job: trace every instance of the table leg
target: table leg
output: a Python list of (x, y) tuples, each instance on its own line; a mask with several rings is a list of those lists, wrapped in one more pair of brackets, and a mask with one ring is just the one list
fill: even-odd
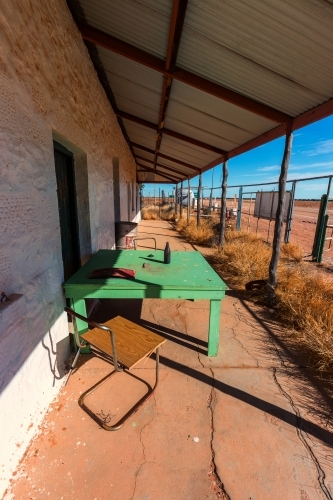
[(208, 356), (214, 357), (217, 356), (219, 344), (220, 317), (221, 300), (210, 300), (210, 315), (209, 322), (208, 345)]
[[(71, 306), (74, 311), (79, 314), (85, 317), (87, 317), (85, 301), (84, 299), (71, 299)], [(76, 318), (76, 322), (79, 334), (80, 335), (87, 332), (88, 330), (88, 324), (80, 319)], [(91, 353), (90, 346), (86, 346), (88, 347), (81, 348), (81, 353)]]

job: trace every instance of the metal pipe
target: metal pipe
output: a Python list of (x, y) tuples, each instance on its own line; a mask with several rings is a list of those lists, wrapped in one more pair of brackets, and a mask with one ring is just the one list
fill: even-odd
[[(298, 179), (291, 179), (286, 181), (286, 183), (291, 183), (297, 181), (297, 182), (301, 181), (314, 180), (330, 178), (332, 178), (332, 176), (328, 175), (323, 175), (325, 176), (320, 176)], [(242, 187), (261, 186), (265, 185), (269, 185), (278, 184), (278, 182), (274, 181), (276, 182), (256, 183), (252, 184), (248, 184), (242, 185)], [(231, 185), (233, 186), (229, 186), (229, 188), (233, 188), (240, 187), (240, 185)], [(217, 187), (213, 189), (219, 189), (221, 188)]]

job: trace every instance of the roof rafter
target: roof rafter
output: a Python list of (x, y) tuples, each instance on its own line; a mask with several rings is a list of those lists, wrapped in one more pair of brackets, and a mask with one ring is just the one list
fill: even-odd
[[(142, 164), (137, 163), (137, 166), (146, 169), (144, 170), (148, 172), (152, 172), (155, 174), (165, 178), (171, 181), (176, 183), (177, 181), (177, 179), (175, 179), (166, 175), (165, 174), (158, 171), (153, 168), (147, 167), (144, 165), (140, 165)], [(143, 171), (137, 170), (137, 172), (141, 172)]]
[[(177, 159), (171, 157), (167, 155), (163, 154), (159, 154), (160, 157), (178, 164), (190, 169), (200, 172), (202, 170), (198, 167), (195, 167), (189, 164)], [(132, 147), (145, 151), (153, 155), (155, 154), (155, 151), (148, 148), (139, 144), (131, 142)]]
[(90, 26), (78, 23), (78, 27), (84, 39), (112, 51), (163, 74), (216, 97), (231, 103), (246, 110), (277, 123), (288, 123), (292, 118), (287, 114), (273, 108), (206, 79), (181, 68), (175, 67), (175, 69), (165, 70), (165, 61), (134, 46), (120, 40), (108, 34)]
[[(165, 134), (185, 142), (187, 142), (200, 148), (222, 155), (226, 154), (226, 151), (215, 147), (215, 146), (210, 145), (198, 140), (189, 137), (177, 132), (170, 130), (171, 129), (162, 128), (161, 131)], [(157, 132), (158, 126), (148, 121), (135, 116), (123, 111), (119, 110), (115, 110), (115, 114), (119, 117), (133, 122), (156, 131)]]
[[(183, 175), (186, 174), (186, 172), (178, 170), (162, 164), (158, 163), (155, 166), (163, 168), (177, 174), (180, 174), (181, 176), (185, 176)], [(142, 156), (138, 155), (135, 156), (137, 157), (135, 158), (140, 159), (154, 165), (154, 161), (146, 158)], [(178, 179), (181, 180), (181, 178)]]

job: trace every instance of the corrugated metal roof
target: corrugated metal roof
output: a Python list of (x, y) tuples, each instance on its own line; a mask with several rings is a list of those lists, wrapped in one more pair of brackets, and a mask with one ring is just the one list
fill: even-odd
[(142, 150), (138, 148), (135, 147), (133, 148), (136, 155), (146, 158), (149, 160), (153, 161), (154, 159), (154, 155)]
[(110, 34), (124, 41), (142, 49), (150, 53), (161, 57), (165, 57), (167, 46), (172, 4), (169, 0), (160, 0), (157, 2), (154, 0), (80, 0), (80, 4), (83, 9), (85, 17), (91, 26)]
[[(197, 89), (189, 86), (177, 81), (173, 81), (171, 92), (171, 99), (188, 107), (199, 111), (204, 114), (215, 118), (227, 125), (233, 125), (238, 129), (250, 132), (255, 135), (261, 134), (268, 129), (272, 128), (277, 125), (270, 120), (254, 114), (250, 112)], [(183, 118), (182, 115), (178, 115), (179, 118)], [(194, 122), (199, 124), (201, 122)]]
[[(100, 59), (115, 97), (118, 108), (122, 110), (138, 116), (149, 121), (157, 122), (160, 103), (160, 98), (163, 82), (163, 76), (159, 73), (109, 51), (103, 48), (99, 47), (98, 52)], [(134, 112), (134, 107), (139, 111)]]
[[(333, 2), (327, 0), (220, 0), (189, 0), (177, 57), (176, 66), (217, 84), (288, 115), (297, 116), (333, 97)], [(163, 126), (173, 132), (173, 137), (162, 131), (160, 154), (172, 157), (174, 162), (158, 157), (157, 162), (189, 175), (196, 175), (198, 171), (179, 165), (176, 160), (204, 169), (218, 160), (222, 150), (232, 151), (232, 155), (239, 154), (239, 145), (244, 151), (244, 143), (257, 144), (259, 136), (263, 142), (284, 132), (284, 126), (277, 131), (276, 115), (264, 114), (272, 119), (265, 118), (256, 107), (244, 109), (237, 99), (232, 103), (210, 94), (208, 90), (189, 79), (185, 85), (175, 77), (172, 82), (170, 97), (164, 96), (167, 103)], [(150, 64), (156, 71), (145, 66), (149, 58), (144, 56), (141, 64), (114, 52), (96, 45), (99, 58), (113, 93), (117, 108), (128, 116), (122, 119), (131, 142), (155, 151), (159, 116), (162, 103), (163, 76), (160, 65)], [(165, 61), (174, 0), (79, 0), (85, 19), (78, 14), (78, 20)], [(155, 155), (134, 147), (134, 153), (153, 162)], [(144, 176), (156, 179), (155, 173)], [(170, 177), (178, 174), (169, 172)], [(211, 151), (212, 147), (221, 151)]]
[(197, 147), (174, 138), (169, 137), (164, 135), (162, 139), (160, 150), (161, 153), (190, 164), (194, 166), (200, 167), (204, 164), (207, 164), (220, 156), (215, 153), (212, 153), (206, 150)]
[(98, 47), (99, 56), (106, 72), (112, 77), (112, 75), (120, 77), (128, 81), (135, 81), (136, 84), (151, 90), (160, 94), (162, 90), (163, 79), (163, 75), (160, 73), (144, 66), (136, 62), (109, 51), (102, 47)]
[(188, 6), (177, 63), (180, 67), (185, 68), (212, 81), (219, 83), (250, 97), (294, 116), (328, 99), (333, 93), (333, 11), (331, 7), (317, 6), (314, 2), (301, 0), (286, 1), (262, 0), (226, 1), (222, 3), (218, 0), (190, 0)]
[(125, 127), (130, 138), (132, 142), (140, 144), (145, 147), (150, 148), (155, 141), (156, 132), (152, 130), (127, 120), (123, 120)]

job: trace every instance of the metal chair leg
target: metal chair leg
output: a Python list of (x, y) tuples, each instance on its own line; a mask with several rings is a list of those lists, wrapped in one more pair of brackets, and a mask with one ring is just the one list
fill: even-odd
[(67, 377), (64, 386), (66, 386), (68, 382), (74, 368), (79, 357), (80, 353), (80, 348), (78, 348), (78, 349), (73, 362), (67, 375)]
[(85, 404), (85, 399), (100, 386), (105, 382), (112, 376), (118, 372), (115, 370), (113, 371), (81, 395), (78, 401), (80, 407), (94, 420), (104, 429), (110, 431), (114, 431), (120, 429), (125, 422), (132, 416), (153, 393), (157, 387), (159, 376), (159, 347), (156, 350), (156, 360), (155, 383), (153, 387), (144, 380), (140, 378), (126, 370), (123, 370), (125, 373), (135, 378), (143, 383), (147, 386), (148, 390), (146, 394), (117, 422), (113, 425), (109, 425), (90, 410)]

